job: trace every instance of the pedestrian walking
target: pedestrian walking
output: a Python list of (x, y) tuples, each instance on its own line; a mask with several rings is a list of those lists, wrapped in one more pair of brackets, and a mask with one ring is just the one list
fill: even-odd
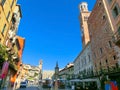
[(15, 90), (17, 87), (17, 82), (15, 82)]
[(48, 86), (49, 90), (51, 89), (51, 84), (48, 84)]
[(72, 86), (72, 90), (75, 90), (75, 86), (73, 84)]

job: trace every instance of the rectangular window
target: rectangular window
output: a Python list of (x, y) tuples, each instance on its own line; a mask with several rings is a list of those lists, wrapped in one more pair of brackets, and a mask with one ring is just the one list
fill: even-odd
[(88, 55), (89, 63), (90, 61), (90, 55)]
[(116, 68), (118, 69), (119, 68), (119, 64), (117, 62), (116, 64)]
[(120, 34), (120, 27), (119, 25), (118, 30), (119, 36)]
[(115, 56), (114, 54), (113, 59), (116, 60), (116, 55)]
[(101, 55), (103, 51), (101, 47), (100, 50)]
[(82, 64), (82, 68), (83, 67), (83, 63), (84, 65), (83, 60), (81, 60)]
[(110, 40), (108, 43), (109, 43), (109, 47), (112, 48), (112, 44)]
[(107, 65), (108, 73), (110, 70), (109, 65), (108, 67)]
[(15, 13), (13, 13), (12, 19), (12, 23), (15, 24), (16, 22), (16, 18), (17, 14)]
[(94, 53), (94, 57), (96, 58), (96, 53)]
[(117, 4), (116, 4), (113, 9), (112, 12), (113, 17), (115, 18), (119, 15), (120, 11), (119, 5)]
[(9, 11), (7, 16), (7, 20), (8, 20), (10, 15), (10, 11)]
[(103, 14), (102, 19), (105, 20), (106, 18), (105, 14), (104, 16)]
[(86, 56), (84, 59), (84, 65), (86, 65)]
[(6, 24), (5, 24), (1, 33), (3, 34), (5, 30), (6, 26)]
[(88, 17), (86, 16), (84, 16), (84, 21), (87, 21), (88, 19)]
[(107, 65), (108, 61), (106, 58), (106, 63)]
[(1, 4), (4, 5), (4, 4), (6, 0), (2, 0)]
[(112, 0), (107, 0), (109, 4), (110, 2), (111, 4)]
[(11, 9), (13, 7), (14, 1), (15, 0), (12, 0)]
[(95, 66), (96, 67), (97, 67), (96, 63)]
[(101, 67), (101, 63), (100, 61), (100, 65)]

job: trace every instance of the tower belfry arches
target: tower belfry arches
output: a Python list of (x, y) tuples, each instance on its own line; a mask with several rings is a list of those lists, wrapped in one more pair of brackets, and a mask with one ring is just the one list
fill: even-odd
[(88, 4), (85, 2), (81, 2), (83, 3), (79, 4), (79, 8), (81, 12), (89, 11), (88, 10)]

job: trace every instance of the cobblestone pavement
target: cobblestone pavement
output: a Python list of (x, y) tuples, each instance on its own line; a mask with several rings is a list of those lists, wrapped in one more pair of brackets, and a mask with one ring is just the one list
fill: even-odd
[(38, 86), (39, 90), (71, 90), (73, 89), (69, 89), (67, 88), (68, 89), (63, 89), (51, 88), (49, 89), (43, 88), (40, 86)]
[(25, 88), (20, 88), (16, 90), (41, 90), (37, 88), (39, 87), (33, 86), (32, 86)]

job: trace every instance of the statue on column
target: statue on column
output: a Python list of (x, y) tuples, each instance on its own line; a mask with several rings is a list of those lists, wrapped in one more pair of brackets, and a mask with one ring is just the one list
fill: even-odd
[(39, 62), (39, 70), (40, 68), (39, 75), (39, 85), (41, 83), (42, 79), (42, 67), (43, 61), (41, 59)]

